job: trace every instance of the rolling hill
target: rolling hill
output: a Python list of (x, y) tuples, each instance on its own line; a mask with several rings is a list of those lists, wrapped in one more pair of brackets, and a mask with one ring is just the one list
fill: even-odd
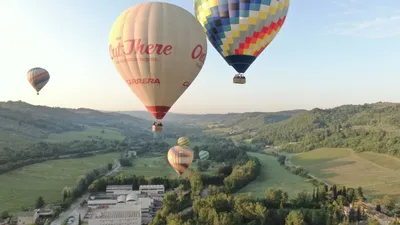
[(147, 121), (127, 115), (114, 113), (106, 113), (94, 110), (79, 108), (81, 109), (56, 108), (44, 106), (39, 106), (31, 105), (27, 103), (19, 101), (15, 102), (10, 101), (8, 102), (0, 102), (0, 147), (24, 145), (33, 142), (47, 138), (50, 134), (84, 130), (86, 126), (92, 126), (115, 127), (128, 126), (138, 130), (146, 129), (150, 132), (150, 127)]
[[(203, 131), (214, 134), (228, 135), (232, 136), (247, 132), (247, 133), (251, 133), (259, 129), (266, 124), (274, 123), (286, 120), (295, 115), (299, 115), (307, 111), (305, 110), (290, 110), (292, 111), (270, 112), (253, 112), (239, 113), (217, 114), (190, 114), (168, 113), (165, 118), (165, 124), (174, 124), (179, 125), (182, 127), (199, 127), (203, 129)], [(123, 112), (118, 112), (125, 114), (149, 120), (154, 120), (147, 111), (125, 111)]]
[(359, 105), (347, 105), (325, 110), (317, 108), (305, 113), (294, 116), (287, 120), (278, 123), (268, 124), (258, 129), (252, 137), (252, 141), (275, 145), (289, 152), (299, 152), (306, 151), (322, 147), (338, 147), (351, 148), (359, 152), (366, 151), (370, 151), (400, 156), (400, 104), (394, 103), (380, 103)]

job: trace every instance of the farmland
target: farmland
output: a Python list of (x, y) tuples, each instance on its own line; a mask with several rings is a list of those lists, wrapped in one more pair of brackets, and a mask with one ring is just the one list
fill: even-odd
[(249, 155), (257, 157), (260, 161), (262, 166), (262, 170), (260, 175), (257, 180), (248, 185), (239, 192), (242, 193), (251, 193), (253, 197), (258, 197), (260, 198), (265, 196), (265, 191), (270, 188), (278, 188), (284, 191), (288, 192), (289, 198), (295, 198), (299, 192), (304, 191), (312, 191), (313, 187), (312, 183), (307, 183), (305, 179), (301, 177), (288, 172), (285, 168), (280, 165), (274, 157), (267, 155), (258, 153), (254, 153), (248, 152)]
[(72, 131), (61, 133), (54, 133), (50, 134), (47, 140), (53, 142), (64, 142), (78, 140), (89, 140), (96, 137), (100, 137), (104, 139), (113, 140), (123, 140), (125, 137), (118, 130), (109, 128), (107, 127), (98, 127), (86, 126), (86, 129), (82, 131)]
[(362, 186), (367, 197), (378, 197), (386, 194), (394, 196), (398, 200), (400, 200), (400, 160), (390, 156), (380, 154), (364, 152), (365, 153), (356, 153), (349, 149), (322, 148), (308, 152), (295, 155), (292, 156), (292, 161), (295, 165), (299, 165), (317, 177), (330, 183), (334, 183), (338, 185), (345, 185), (349, 187), (355, 187)]
[(98, 167), (114, 161), (118, 154), (114, 153), (109, 154), (99, 155), (91, 157), (74, 159), (54, 160), (27, 166), (17, 170), (1, 175), (0, 176), (0, 198), (2, 203), (0, 206), (0, 211), (7, 210), (16, 211), (20, 210), (22, 206), (33, 206), (38, 196), (42, 196), (47, 203), (56, 202), (61, 200), (61, 190), (66, 186), (71, 186), (75, 185), (78, 178), (86, 172)]

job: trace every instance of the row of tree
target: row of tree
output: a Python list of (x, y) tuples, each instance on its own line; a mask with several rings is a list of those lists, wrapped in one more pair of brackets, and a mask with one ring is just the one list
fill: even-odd
[[(208, 187), (208, 196), (200, 198), (193, 193), (198, 191), (199, 180), (195, 183), (196, 178), (191, 179), (193, 208), (193, 212), (186, 214), (178, 212), (181, 208), (180, 201), (173, 192), (163, 198), (167, 200), (168, 204), (164, 204), (162, 210), (158, 212), (151, 225), (177, 224), (190, 225), (200, 224), (211, 225), (259, 224), (282, 225), (288, 224), (327, 225), (348, 224), (363, 220), (365, 216), (362, 209), (355, 204), (349, 207), (351, 203), (342, 191), (338, 192), (336, 200), (330, 198), (324, 187), (316, 191), (320, 194), (313, 194), (304, 191), (298, 194), (298, 196), (290, 200), (287, 193), (279, 189), (268, 189), (265, 194), (265, 198), (259, 199), (255, 199), (248, 196), (244, 196), (227, 194), (223, 188), (212, 185)], [(331, 191), (336, 188), (330, 187)]]
[(122, 141), (114, 140), (108, 140), (98, 139), (94, 140), (78, 141), (54, 143), (44, 142), (42, 141), (21, 149), (15, 149), (7, 147), (0, 149), (0, 174), (4, 173), (29, 165), (49, 160), (70, 158), (87, 157), (95, 154), (99, 154), (111, 152), (126, 152), (133, 150), (137, 152), (137, 154), (141, 154), (164, 151), (166, 153), (168, 149), (168, 144), (164, 142), (134, 142), (128, 138)]
[(111, 176), (103, 176), (93, 181), (89, 186), (88, 190), (93, 193), (96, 192), (105, 192), (108, 185), (132, 185), (133, 190), (138, 190), (140, 185), (164, 185), (166, 189), (176, 188), (181, 184), (185, 185), (185, 187), (189, 187), (189, 181), (185, 179), (171, 179), (164, 177), (153, 177), (147, 178), (143, 176), (129, 175), (125, 175), (121, 173), (115, 176), (109, 177)]

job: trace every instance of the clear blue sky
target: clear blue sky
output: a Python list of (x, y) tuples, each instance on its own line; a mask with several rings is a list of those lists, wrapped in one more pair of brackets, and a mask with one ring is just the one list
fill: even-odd
[[(247, 85), (232, 85), (232, 78), (235, 72), (225, 62), (210, 45), (206, 62), (203, 69), (194, 83), (175, 104), (171, 111), (186, 113), (205, 113), (259, 111), (274, 111), (298, 108), (324, 108), (347, 104), (358, 104), (381, 101), (400, 102), (400, 0), (372, 1), (368, 0), (292, 0), (286, 23), (276, 38), (246, 73), (248, 80)], [(122, 80), (111, 62), (108, 52), (108, 35), (114, 21), (125, 8), (147, 1), (139, 0), (1, 0), (0, 5), (1, 75), (0, 101), (21, 100), (34, 104), (77, 108), (82, 107), (107, 110), (145, 110), (141, 103)], [(26, 72), (31, 68), (37, 66), (47, 68), (51, 75), (50, 83), (43, 89), (40, 96), (36, 96), (26, 79)], [(181, 6), (193, 13), (191, 0), (174, 0), (168, 2)]]

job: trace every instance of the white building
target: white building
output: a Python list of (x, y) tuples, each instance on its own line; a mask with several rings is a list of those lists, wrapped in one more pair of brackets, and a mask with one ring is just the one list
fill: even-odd
[(120, 205), (111, 206), (108, 208), (100, 210), (95, 210), (91, 213), (91, 217), (89, 218), (88, 225), (142, 225), (141, 211), (140, 207), (141, 208), (139, 204), (118, 204)]
[(116, 199), (96, 199), (94, 200), (88, 200), (88, 207), (94, 209), (98, 208), (102, 208), (106, 206), (116, 205), (118, 202), (118, 200)]
[(117, 202), (118, 203), (125, 203), (127, 200), (127, 196), (125, 195), (120, 195), (119, 197), (118, 195)]
[(134, 157), (132, 156), (136, 157), (137, 156), (137, 152), (135, 151), (128, 151), (128, 157)]
[(146, 193), (150, 196), (153, 196), (164, 195), (165, 191), (165, 189), (164, 185), (140, 185), (139, 187), (139, 191), (144, 192), (142, 193)]
[(132, 190), (132, 185), (108, 185), (106, 188), (106, 192), (107, 194), (118, 195), (124, 195), (131, 193), (133, 189)]

